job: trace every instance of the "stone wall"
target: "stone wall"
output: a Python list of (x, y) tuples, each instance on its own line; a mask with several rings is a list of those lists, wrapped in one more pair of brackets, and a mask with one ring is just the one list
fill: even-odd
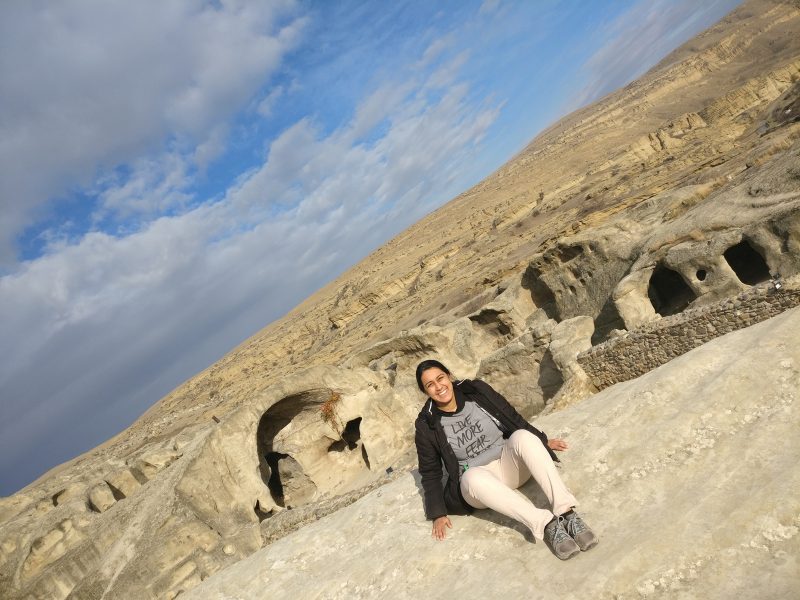
[(636, 378), (677, 357), (719, 336), (754, 324), (774, 316), (790, 308), (800, 305), (800, 278), (784, 281), (782, 289), (776, 290), (771, 283), (757, 286), (736, 296), (712, 305), (687, 310), (679, 314), (656, 320), (591, 348), (578, 356), (578, 361), (597, 388), (601, 390), (613, 384)]

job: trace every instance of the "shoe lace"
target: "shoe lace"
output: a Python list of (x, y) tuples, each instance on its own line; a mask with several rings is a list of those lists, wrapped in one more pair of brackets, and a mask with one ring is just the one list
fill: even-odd
[(583, 532), (586, 531), (587, 527), (585, 523), (578, 515), (574, 513), (566, 518), (565, 516), (566, 526), (566, 531), (570, 536), (574, 537)]
[(564, 517), (558, 516), (551, 532), (552, 538), (552, 544), (555, 545), (569, 538), (570, 537), (565, 528), (564, 523), (565, 520)]

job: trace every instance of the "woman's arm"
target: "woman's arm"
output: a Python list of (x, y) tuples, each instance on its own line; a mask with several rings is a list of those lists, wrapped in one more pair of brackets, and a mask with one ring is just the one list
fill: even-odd
[(424, 496), (424, 506), (426, 518), (434, 521), (441, 517), (446, 517), (447, 512), (442, 485), (442, 464), (439, 452), (432, 440), (432, 434), (422, 429), (428, 426), (424, 423), (416, 423), (415, 442), (417, 451), (419, 470)]

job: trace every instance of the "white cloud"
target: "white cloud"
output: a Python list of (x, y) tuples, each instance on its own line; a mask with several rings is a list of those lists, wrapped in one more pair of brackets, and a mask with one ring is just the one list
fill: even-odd
[(429, 44), (429, 45), (423, 53), (423, 55), (419, 62), (419, 67), (424, 67), (428, 65), (438, 58), (443, 52), (454, 45), (455, 41), (455, 37), (451, 34), (438, 38)]
[(355, 118), (350, 125), (348, 133), (354, 140), (360, 138), (393, 113), (400, 105), (413, 88), (413, 81), (400, 85), (394, 83), (380, 87), (359, 104)]
[(233, 2), (209, 3), (193, 0), (127, 2), (122, 0), (93, 3), (76, 0), (42, 4), (10, 0), (0, 4), (0, 76), (3, 80), (0, 119), (0, 176), (4, 217), (0, 235), (0, 264), (14, 262), (13, 240), (35, 215), (36, 209), (73, 186), (86, 186), (100, 170), (120, 165), (176, 136), (188, 139), (191, 145), (201, 144), (267, 81), (287, 51), (297, 45), (305, 20), (289, 18), (294, 10), (293, 2), (251, 3)]
[(208, 165), (225, 152), (227, 139), (229, 133), (227, 125), (221, 124), (212, 129), (206, 140), (197, 146), (194, 152), (192, 159), (194, 163), (200, 171), (204, 171)]
[(285, 92), (283, 86), (277, 86), (269, 92), (270, 93), (259, 102), (256, 108), (256, 112), (264, 118), (268, 118), (272, 115), (275, 105), (284, 94)]
[(468, 50), (464, 50), (433, 72), (427, 79), (426, 86), (433, 88), (444, 88), (451, 85), (456, 81), (458, 73), (466, 63), (470, 54)]
[(130, 172), (120, 181), (113, 175), (99, 182), (100, 189), (98, 193), (100, 206), (93, 216), (96, 222), (107, 218), (126, 219), (132, 215), (152, 217), (186, 206), (192, 197), (184, 190), (191, 184), (187, 173), (191, 167), (184, 156), (177, 152), (169, 152), (153, 157), (145, 157), (135, 161)]

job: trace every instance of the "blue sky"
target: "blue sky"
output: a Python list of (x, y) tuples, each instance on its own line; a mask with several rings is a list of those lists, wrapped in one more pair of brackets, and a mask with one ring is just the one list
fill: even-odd
[(0, 5), (0, 309), (4, 359), (0, 365), (0, 495), (12, 493), (51, 467), (97, 445), (125, 427), (167, 392), (288, 310), (403, 229), (495, 170), (555, 119), (610, 92), (645, 72), (668, 52), (733, 9), (738, 0), (502, 1), (384, 2), (126, 1), (118, 0), (39, 2), (8, 0)]

